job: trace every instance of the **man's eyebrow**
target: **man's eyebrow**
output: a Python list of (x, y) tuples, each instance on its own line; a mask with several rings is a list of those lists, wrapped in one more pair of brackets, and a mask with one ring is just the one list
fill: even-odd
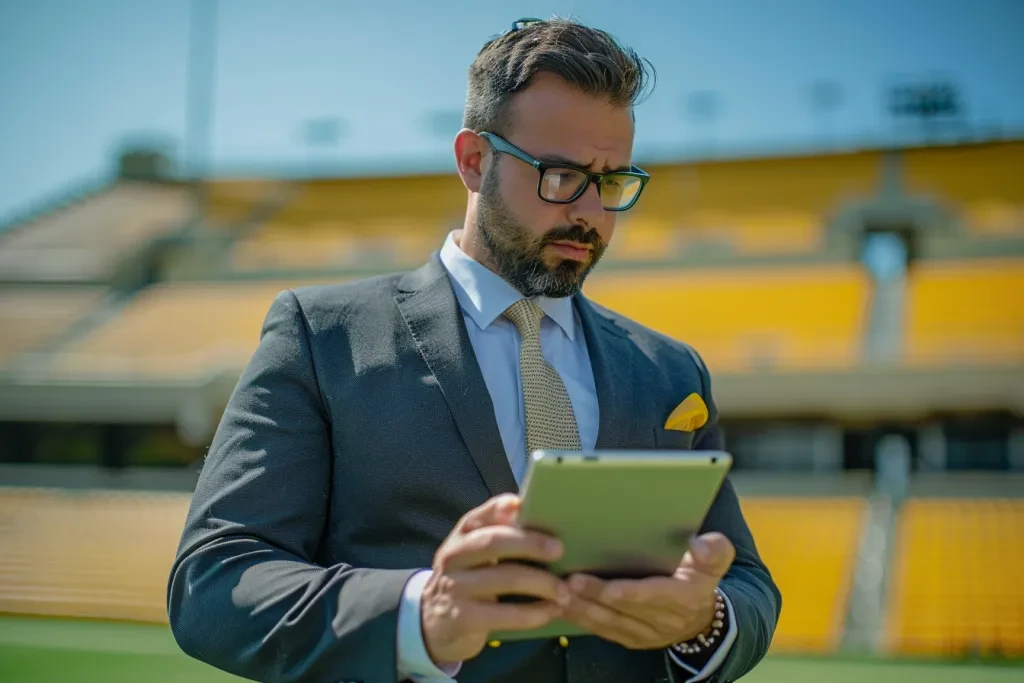
[[(588, 164), (584, 164), (577, 161), (558, 154), (545, 155), (540, 161), (550, 163), (562, 163), (591, 171), (592, 162)], [(632, 167), (628, 165), (614, 168), (605, 166), (601, 173), (607, 173), (623, 171), (630, 171)]]

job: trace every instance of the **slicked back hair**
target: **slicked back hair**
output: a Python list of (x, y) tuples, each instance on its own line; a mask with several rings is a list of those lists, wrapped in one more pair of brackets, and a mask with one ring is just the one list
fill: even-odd
[(608, 33), (568, 19), (553, 18), (510, 31), (488, 42), (480, 51), (470, 67), (463, 126), (475, 131), (486, 131), (502, 134), (509, 132), (512, 126), (510, 107), (512, 97), (528, 86), (535, 75), (544, 72), (554, 74), (586, 95), (605, 99), (611, 104), (626, 107), (636, 105), (653, 85), (656, 75), (652, 65), (631, 49), (622, 45)]

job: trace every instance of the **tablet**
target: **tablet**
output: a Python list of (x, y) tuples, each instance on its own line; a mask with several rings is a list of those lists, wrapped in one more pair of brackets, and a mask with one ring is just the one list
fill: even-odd
[[(565, 551), (561, 559), (546, 566), (560, 577), (582, 572), (607, 579), (672, 575), (687, 550), (690, 538), (697, 533), (731, 466), (732, 455), (721, 451), (605, 451), (587, 454), (538, 450), (533, 457), (521, 491), (522, 503), (518, 521), (521, 527), (552, 535), (563, 541)], [(492, 634), (499, 641), (583, 634), (582, 629), (557, 621), (540, 630)]]

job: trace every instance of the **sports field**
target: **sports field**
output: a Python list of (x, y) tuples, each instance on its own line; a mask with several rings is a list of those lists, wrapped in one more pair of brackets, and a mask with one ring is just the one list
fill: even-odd
[[(7, 617), (0, 617), (0, 682), (9, 683), (216, 683), (242, 680), (197, 663), (179, 652), (166, 627), (113, 623)], [(752, 674), (743, 680), (753, 683), (806, 683), (826, 681), (841, 683), (868, 681), (872, 683), (998, 683), (1024, 680), (1024, 663), (1010, 664), (934, 663), (869, 660), (770, 657)]]

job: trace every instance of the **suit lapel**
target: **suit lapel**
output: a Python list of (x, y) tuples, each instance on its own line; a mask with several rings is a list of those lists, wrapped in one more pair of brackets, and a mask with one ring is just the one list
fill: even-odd
[(460, 307), (436, 252), (424, 267), (407, 275), (400, 283), (396, 302), (420, 353), (436, 380), (449, 407), (451, 414), (480, 474), (492, 495), (519, 490), (507, 459), (494, 413), (494, 408), (466, 330)]
[(598, 312), (581, 293), (574, 297), (586, 339), (597, 391), (600, 415), (596, 449), (603, 450), (629, 448), (637, 445), (634, 435), (637, 417), (636, 395), (637, 377), (634, 349), (626, 331)]

